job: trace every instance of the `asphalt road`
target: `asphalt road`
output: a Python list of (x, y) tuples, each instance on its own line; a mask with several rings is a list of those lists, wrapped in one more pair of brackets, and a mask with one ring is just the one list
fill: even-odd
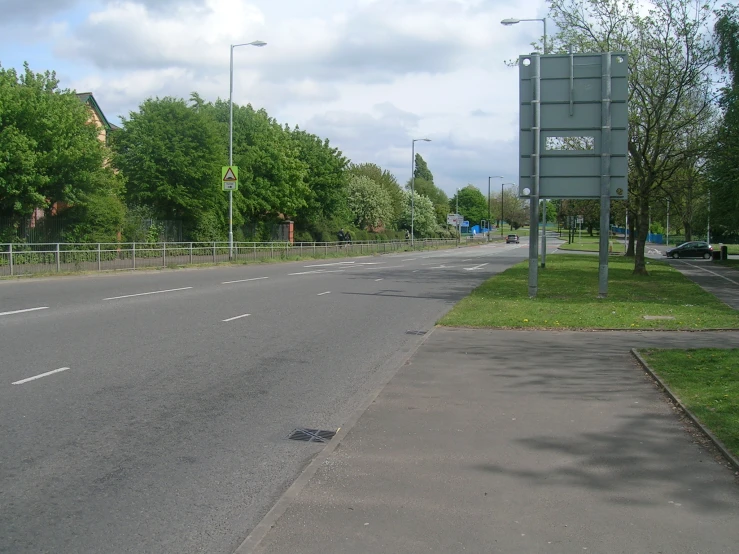
[(519, 245), (495, 244), (445, 251), (323, 261), (0, 282), (0, 552), (85, 552), (230, 553), (237, 547), (321, 447), (285, 439), (296, 426), (336, 430), (371, 392), (387, 379), (422, 339), (408, 330), (428, 330), (452, 305), (485, 279), (526, 257), (526, 239)]

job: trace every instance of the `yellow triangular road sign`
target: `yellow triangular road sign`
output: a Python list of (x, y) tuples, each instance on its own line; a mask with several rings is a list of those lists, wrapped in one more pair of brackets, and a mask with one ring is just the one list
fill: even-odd
[(238, 180), (231, 167), (229, 167), (223, 177), (223, 181), (226, 182), (233, 182)]

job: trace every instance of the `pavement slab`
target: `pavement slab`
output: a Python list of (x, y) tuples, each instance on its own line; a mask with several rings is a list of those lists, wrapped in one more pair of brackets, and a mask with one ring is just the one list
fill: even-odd
[(253, 552), (268, 553), (328, 553), (513, 552), (544, 553), (601, 552), (616, 553), (735, 552), (739, 540), (739, 488), (734, 474), (691, 430), (629, 353), (629, 348), (703, 346), (727, 347), (739, 343), (739, 332), (560, 332), (436, 329), (371, 404), (351, 430), (319, 467)]

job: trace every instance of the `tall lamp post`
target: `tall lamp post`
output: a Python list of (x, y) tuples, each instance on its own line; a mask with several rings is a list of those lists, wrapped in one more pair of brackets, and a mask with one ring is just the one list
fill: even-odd
[[(543, 52), (546, 56), (548, 52), (547, 45), (547, 37), (546, 18), (531, 18), (527, 19), (509, 18), (501, 21), (501, 24), (509, 26), (524, 22), (538, 21), (543, 23)], [(547, 200), (545, 197), (542, 201), (542, 228), (541, 251), (541, 267), (544, 268), (546, 263), (546, 238), (547, 216)]]
[[(267, 43), (260, 40), (256, 40), (249, 43), (230, 45), (230, 79), (229, 102), (229, 166), (233, 166), (233, 53), (235, 48), (243, 46), (248, 46), (263, 47)], [(229, 189), (229, 259), (233, 259), (233, 191)]]
[[(487, 237), (488, 241), (490, 240), (491, 210), (491, 178), (503, 178), (503, 176), (489, 176), (488, 179), (488, 230)], [(502, 220), (501, 223), (502, 226)]]
[(432, 140), (427, 138), (420, 139), (412, 139), (412, 168), (411, 191), (411, 245), (414, 249), (414, 194), (415, 172), (415, 142), (422, 141), (426, 142), (430, 142)]
[(516, 186), (515, 183), (502, 183), (501, 186), (501, 222), (500, 226), (501, 238), (503, 235), (503, 229), (504, 207), (504, 186)]

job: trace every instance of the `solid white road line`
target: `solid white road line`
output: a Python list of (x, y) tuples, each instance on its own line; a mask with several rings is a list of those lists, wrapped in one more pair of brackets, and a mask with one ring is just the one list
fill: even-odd
[(323, 267), (341, 265), (348, 265), (356, 263), (353, 261), (346, 261), (342, 262), (328, 263), (321, 264), (307, 265), (302, 267), (308, 268), (319, 267)]
[(223, 320), (221, 321), (225, 322), (228, 322), (243, 318), (248, 317), (252, 314), (243, 314), (238, 316), (237, 316)]
[(405, 259), (401, 260), (402, 262), (409, 261), (413, 261), (417, 259), (418, 258), (412, 258), (408, 259)]
[(384, 280), (381, 278), (379, 279), (375, 279), (375, 283), (376, 282)]
[(331, 293), (331, 291), (325, 291), (327, 292), (318, 293), (317, 295), (319, 296), (326, 295)]
[(258, 277), (256, 278), (252, 278), (239, 280), (229, 281), (224, 282), (221, 284), (229, 284), (246, 282), (267, 279), (270, 277)]
[(48, 309), (48, 307), (36, 307), (34, 308), (24, 309), (4, 312), (0, 313), (0, 316), (11, 315), (15, 314), (31, 312), (35, 311)]
[(134, 294), (126, 295), (114, 297), (105, 298), (102, 300), (111, 300), (128, 298), (149, 295), (158, 294), (177, 291), (188, 290), (194, 287), (183, 287), (181, 288), (171, 289), (156, 291)]
[(695, 268), (700, 269), (708, 273), (726, 280), (734, 284), (739, 285), (739, 282), (733, 280), (725, 276), (719, 274), (710, 270), (704, 268), (687, 262), (682, 262), (685, 263), (685, 264)]
[(28, 378), (17, 381), (12, 383), (14, 385), (18, 385), (23, 384), (27, 382), (42, 378), (54, 374), (71, 369), (68, 367), (63, 367), (58, 369)]
[(487, 265), (488, 265), (488, 263), (484, 263), (473, 267), (465, 268), (464, 269), (468, 271), (479, 269)]
[(293, 273), (287, 274), (291, 276), (296, 275), (318, 274), (329, 273), (339, 272), (343, 272), (346, 270), (343, 269), (339, 270), (317, 270), (302, 272)]

